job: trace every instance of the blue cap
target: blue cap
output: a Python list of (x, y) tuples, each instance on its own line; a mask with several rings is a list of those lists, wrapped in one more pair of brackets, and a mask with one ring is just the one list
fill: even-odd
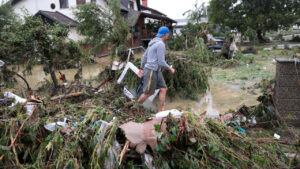
[(158, 33), (156, 36), (161, 38), (163, 36), (166, 34), (169, 34), (170, 31), (167, 27), (163, 26), (159, 28)]

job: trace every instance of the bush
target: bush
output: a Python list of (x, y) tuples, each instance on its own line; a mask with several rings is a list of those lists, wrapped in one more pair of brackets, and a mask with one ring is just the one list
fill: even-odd
[(174, 36), (167, 42), (167, 47), (168, 45), (169, 49), (176, 51), (182, 50), (185, 49), (185, 37), (183, 36)]

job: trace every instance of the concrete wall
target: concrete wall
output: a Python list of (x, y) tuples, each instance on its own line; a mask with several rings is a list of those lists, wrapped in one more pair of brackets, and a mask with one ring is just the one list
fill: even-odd
[(286, 120), (288, 123), (293, 125), (300, 126), (300, 62), (295, 65), (295, 60), (293, 59), (277, 59), (276, 74), (275, 98), (275, 100), (276, 106), (282, 118)]

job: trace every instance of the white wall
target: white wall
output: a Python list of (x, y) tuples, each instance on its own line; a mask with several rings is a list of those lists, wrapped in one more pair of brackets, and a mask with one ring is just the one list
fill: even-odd
[(37, 5), (36, 0), (23, 0), (19, 2), (13, 6), (14, 12), (20, 16), (21, 18), (25, 15), (24, 14), (23, 10), (26, 9), (28, 13), (28, 14), (32, 15), (36, 13), (37, 12), (38, 4)]
[[(57, 11), (75, 20), (75, 16), (73, 14), (73, 9), (77, 6), (76, 1), (77, 0), (69, 0), (69, 8), (60, 8), (60, 5), (59, 0), (22, 0), (13, 6), (14, 12), (20, 16), (22, 19), (24, 15), (24, 13), (22, 9), (26, 9), (27, 10), (29, 15), (34, 15), (40, 10), (49, 11), (53, 12)], [(76, 31), (76, 28), (72, 27), (70, 30), (68, 37), (74, 41), (78, 41), (84, 39), (84, 37), (79, 35)], [(97, 0), (95, 3), (104, 7), (106, 6), (106, 2), (103, 0)], [(54, 3), (55, 5), (55, 9), (51, 9), (51, 4)], [(91, 0), (86, 0), (86, 4), (87, 3), (91, 2)]]
[[(59, 0), (22, 0), (13, 6), (14, 12), (21, 16), (24, 16), (22, 9), (23, 8), (27, 9), (30, 15), (34, 15), (35, 14), (40, 10), (49, 11), (53, 12), (58, 11), (69, 17), (73, 19), (75, 19), (74, 15), (73, 14), (73, 9), (77, 6), (76, 1), (77, 0), (69, 0), (69, 8), (60, 8), (60, 5)], [(97, 4), (103, 5), (105, 3), (104, 0), (97, 0)], [(52, 3), (55, 4), (55, 9), (52, 9), (51, 6)], [(87, 3), (91, 2), (91, 0), (86, 0)]]

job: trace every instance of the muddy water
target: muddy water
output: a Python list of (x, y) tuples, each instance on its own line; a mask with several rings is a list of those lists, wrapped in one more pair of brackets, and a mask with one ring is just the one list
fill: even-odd
[[(28, 82), (31, 88), (35, 90), (36, 89), (41, 86), (42, 82), (46, 80), (51, 80), (50, 75), (51, 74), (45, 74), (43, 70), (43, 65), (35, 65), (31, 71), (31, 74), (26, 73), (26, 74), (21, 73), (24, 69), (24, 67), (20, 66), (18, 70), (18, 74), (24, 75), (25, 78)], [(83, 79), (90, 79), (96, 77), (99, 73), (103, 71), (108, 64), (109, 66), (110, 60), (107, 56), (106, 58), (100, 58), (102, 59), (97, 58), (95, 63), (84, 66), (83, 65), (82, 73)], [(61, 73), (65, 74), (67, 82), (68, 81), (72, 81), (74, 80), (74, 76), (77, 72), (77, 69), (67, 69), (65, 70), (60, 70)], [(25, 86), (24, 82), (17, 78), (21, 87)], [(56, 71), (56, 75), (58, 78), (59, 73), (60, 72)]]
[(199, 95), (200, 101), (194, 101), (186, 100), (178, 98), (174, 100), (168, 100), (166, 103), (166, 109), (173, 109), (175, 108), (181, 110), (185, 110), (190, 111), (196, 114), (200, 114), (206, 111), (206, 115), (210, 117), (215, 117), (219, 115), (219, 114), (223, 114), (230, 109), (236, 110), (242, 105), (244, 104), (248, 106), (254, 105), (258, 103), (256, 99), (259, 95), (250, 95), (247, 91), (239, 90), (235, 87), (229, 86), (222, 83), (215, 84), (211, 84), (210, 90), (204, 95)]
[[(199, 95), (199, 101), (193, 101), (185, 99), (180, 98), (176, 98), (171, 100), (168, 99), (166, 103), (166, 109), (174, 109), (185, 110), (193, 112), (196, 114), (199, 114), (205, 111), (208, 116), (214, 117), (224, 113), (230, 109), (237, 109), (243, 104), (249, 105), (253, 105), (257, 104), (256, 99), (258, 95), (251, 95), (247, 94), (247, 91), (240, 90), (238, 86), (232, 86), (226, 85), (221, 82), (214, 82), (210, 81), (210, 90), (204, 95)], [(100, 72), (104, 70), (106, 66), (110, 65), (110, 60), (107, 56), (106, 58), (96, 59), (96, 63), (84, 66), (82, 71), (83, 79), (90, 79), (97, 76)], [(43, 70), (43, 65), (33, 66), (32, 74), (25, 76), (29, 84), (33, 89), (37, 89), (45, 79), (50, 80), (50, 74), (46, 75)], [(60, 71), (66, 75), (67, 80), (70, 81), (74, 80), (74, 76), (77, 72), (77, 69), (69, 69)], [(20, 80), (20, 85), (25, 88), (25, 84)], [(22, 74), (22, 68), (21, 66), (18, 73)], [(57, 77), (58, 76), (59, 72), (56, 72)]]

